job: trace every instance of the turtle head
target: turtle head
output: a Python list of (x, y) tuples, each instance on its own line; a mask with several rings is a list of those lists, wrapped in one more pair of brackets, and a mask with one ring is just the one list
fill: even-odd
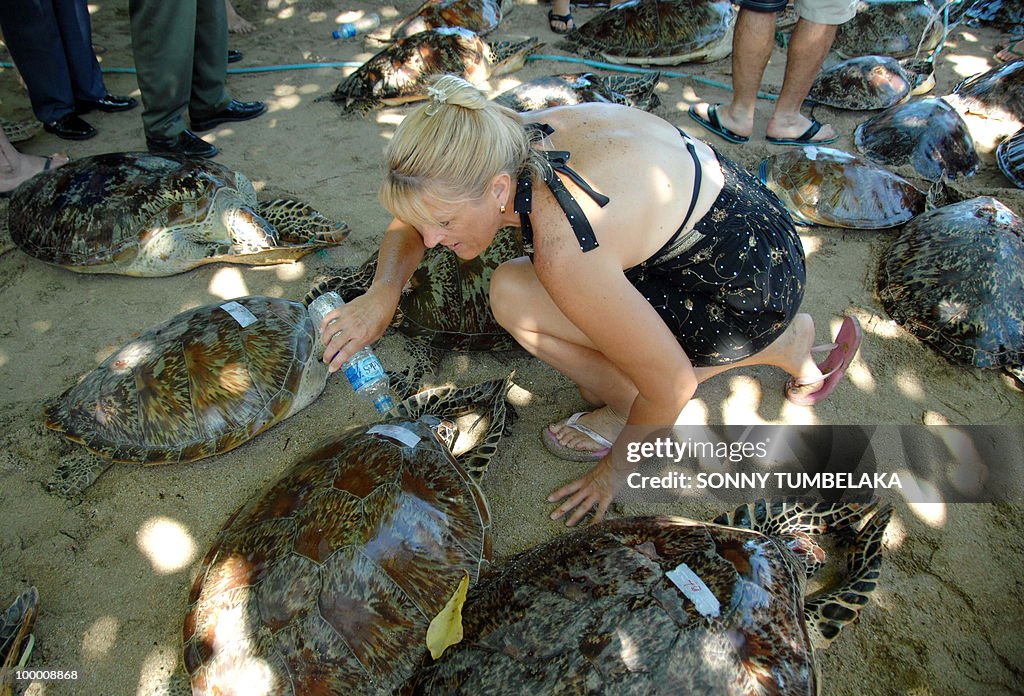
[(441, 418), (431, 415), (426, 415), (420, 419), (426, 424), (437, 439), (450, 450), (453, 448), (459, 434), (459, 429), (457, 425), (453, 420)]

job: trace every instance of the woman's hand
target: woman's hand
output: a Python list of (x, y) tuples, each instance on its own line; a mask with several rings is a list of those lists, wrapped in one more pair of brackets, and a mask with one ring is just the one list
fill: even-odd
[(325, 348), (322, 360), (329, 365), (329, 372), (335, 372), (359, 350), (379, 339), (383, 334), (395, 313), (396, 305), (385, 293), (375, 292), (372, 286), (365, 294), (329, 312), (324, 318), (319, 328)]
[(548, 502), (564, 501), (551, 515), (551, 519), (558, 520), (571, 511), (573, 511), (565, 525), (572, 528), (593, 509), (594, 513), (589, 524), (596, 524), (602, 520), (607, 509), (623, 482), (623, 476), (615, 471), (610, 454), (603, 458), (582, 477), (554, 492), (547, 498)]

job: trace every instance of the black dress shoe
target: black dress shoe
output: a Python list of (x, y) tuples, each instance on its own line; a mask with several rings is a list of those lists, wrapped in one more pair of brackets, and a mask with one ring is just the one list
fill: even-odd
[(147, 137), (146, 140), (149, 151), (154, 154), (176, 154), (190, 157), (209, 158), (216, 156), (219, 152), (218, 148), (196, 136), (192, 131), (186, 129), (177, 136), (169, 138)]
[(233, 49), (228, 49), (227, 54), (227, 63), (235, 63), (240, 61), (243, 59), (243, 55), (241, 51)]
[(43, 129), (50, 133), (54, 134), (63, 139), (72, 140), (85, 140), (93, 137), (97, 135), (96, 129), (72, 112), (55, 121), (44, 123)]
[(76, 101), (76, 113), (83, 114), (90, 112), (94, 110), (98, 110), (109, 113), (125, 111), (132, 109), (138, 104), (137, 100), (132, 97), (107, 94), (106, 96), (94, 101)]
[(248, 102), (242, 102), (232, 99), (227, 106), (219, 112), (204, 118), (196, 118), (190, 114), (191, 127), (192, 131), (204, 131), (209, 130), (222, 123), (248, 120), (259, 116), (265, 112), (267, 108), (266, 104), (258, 101)]

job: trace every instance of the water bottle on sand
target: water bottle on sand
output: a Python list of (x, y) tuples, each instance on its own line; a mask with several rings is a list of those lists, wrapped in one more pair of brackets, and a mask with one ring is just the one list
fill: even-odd
[(372, 31), (380, 26), (381, 20), (379, 15), (375, 13), (371, 13), (353, 21), (340, 24), (336, 30), (332, 32), (333, 39), (346, 39), (351, 38), (361, 33), (366, 33)]
[[(358, 351), (342, 366), (342, 370), (356, 393), (369, 402), (381, 413), (388, 412), (394, 405), (386, 373), (374, 352), (367, 346)], [(332, 291), (319, 296), (309, 304), (307, 309), (317, 330), (324, 316), (345, 303), (338, 293)]]

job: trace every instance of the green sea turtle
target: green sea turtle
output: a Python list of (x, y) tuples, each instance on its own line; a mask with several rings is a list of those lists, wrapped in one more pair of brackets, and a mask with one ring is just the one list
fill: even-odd
[(11, 605), (0, 616), (0, 694), (7, 696), (12, 693), (14, 669), (29, 657), (32, 647), (31, 634), (39, 608), (39, 596), (35, 587), (30, 587), (19, 595)]
[(1024, 374), (1024, 221), (994, 197), (976, 197), (924, 213), (906, 225), (881, 259), (877, 283), (880, 298), (888, 314), (909, 332), (954, 363), (982, 368), (1002, 368), (1020, 380)]
[(863, 158), (832, 148), (809, 146), (802, 148), (791, 148), (768, 157), (760, 164), (760, 179), (781, 199), (796, 221), (806, 224), (858, 229), (881, 229), (901, 225), (925, 210), (926, 195), (903, 178)]
[(968, 20), (968, 24), (974, 26), (981, 24), (1005, 28), (1019, 33), (1024, 23), (1024, 0), (977, 0), (968, 5), (964, 14)]
[(940, 16), (926, 0), (864, 0), (858, 4), (858, 10), (853, 19), (839, 26), (831, 49), (844, 58), (866, 55), (883, 55), (899, 58), (914, 56), (929, 56), (943, 38), (943, 24)]
[(192, 461), (229, 451), (304, 408), (321, 394), (328, 379), (318, 332), (302, 303), (269, 297), (249, 296), (202, 306), (180, 314), (129, 341), (47, 407), (45, 425), (103, 458), (76, 456), (69, 458), (56, 473), (50, 488), (66, 495), (74, 494), (90, 484), (112, 460), (150, 465)]
[(471, 31), (458, 27), (445, 27), (422, 32), (398, 40), (369, 59), (354, 72), (341, 81), (332, 94), (321, 98), (339, 103), (346, 113), (364, 113), (379, 104), (396, 105), (426, 99), (431, 76), (447, 73), (458, 75), (474, 83), (480, 83), (492, 76), (516, 71), (523, 66), (527, 57), (541, 46), (538, 38), (531, 38), (515, 42), (501, 41), (488, 43)]
[[(440, 612), (466, 574), (474, 583), (491, 552), (489, 511), (478, 483), (513, 414), (504, 399), (510, 381), (498, 380), (464, 389), (446, 387), (425, 391), (397, 405), (377, 426), (353, 428), (326, 441), (234, 512), (216, 537), (193, 584), (183, 631), (185, 669), (189, 672), (194, 696), (236, 693), (243, 682), (246, 694), (391, 694), (405, 682), (424, 651), (428, 623)], [(455, 458), (450, 451), (455, 431), (449, 419), (482, 409), (490, 424), (479, 445)]]
[(14, 192), (8, 211), (7, 223), (13, 242), (32, 257), (78, 272), (122, 274), (136, 276), (167, 276), (210, 263), (227, 262), (261, 265), (290, 262), (316, 250), (341, 243), (350, 232), (346, 224), (329, 221), (303, 202), (282, 199), (259, 203), (252, 185), (245, 176), (207, 160), (145, 153), (110, 153), (78, 159), (28, 180)]
[[(677, 517), (619, 518), (564, 535), (516, 556), (471, 588), (463, 612), (464, 640), (417, 673), (413, 694), (544, 694), (548, 696), (575, 694), (708, 694), (736, 696), (818, 694), (821, 682), (815, 663), (815, 649), (827, 646), (845, 625), (854, 622), (877, 588), (882, 558), (882, 537), (892, 512), (891, 507), (873, 514), (874, 505), (820, 503), (812, 506), (788, 499), (747, 505), (708, 524)], [(806, 579), (821, 566), (825, 553), (810, 536), (824, 532), (848, 544), (846, 576), (836, 584), (805, 596)]]
[(890, 108), (858, 125), (853, 136), (857, 149), (869, 159), (877, 163), (892, 166), (910, 164), (919, 175), (931, 181), (937, 181), (943, 177), (952, 179), (973, 174), (977, 169), (979, 162), (973, 139), (964, 119), (947, 103), (940, 98), (925, 98), (904, 103)]
[(661, 77), (660, 72), (651, 72), (635, 75), (604, 76), (587, 72), (546, 76), (529, 81), (506, 91), (492, 99), (496, 102), (520, 112), (536, 110), (552, 107), (590, 102), (615, 103), (651, 111), (661, 103), (654, 91)]
[(588, 56), (594, 56), (613, 63), (649, 65), (673, 65), (686, 62), (712, 62), (727, 57), (731, 52), (733, 28), (738, 9), (726, 0), (628, 0), (596, 16), (581, 26), (568, 32), (559, 47)]
[(990, 70), (968, 78), (958, 84), (952, 93), (942, 98), (962, 116), (978, 142), (989, 140), (998, 141), (1013, 134), (1024, 126), (1024, 59), (996, 66)]
[(1019, 188), (1024, 188), (1024, 127), (1013, 136), (1002, 142), (996, 150), (996, 158), (998, 166), (1005, 176)]
[(42, 129), (42, 122), (35, 119), (23, 121), (14, 121), (4, 118), (0, 118), (0, 127), (5, 135), (11, 143), (21, 142), (30, 139)]
[[(426, 0), (423, 4), (400, 21), (389, 33), (389, 40), (406, 38), (420, 32), (447, 27), (461, 27), (482, 36), (494, 30), (515, 5), (509, 0)], [(370, 37), (381, 39), (377, 34)]]
[(916, 66), (907, 66), (903, 62), (887, 56), (869, 55), (846, 59), (822, 70), (815, 79), (807, 98), (811, 102), (849, 110), (872, 110), (889, 108), (905, 101), (913, 94), (920, 94), (929, 90), (934, 83), (929, 63), (922, 74), (917, 72)]
[[(392, 384), (399, 395), (415, 391), (425, 373), (434, 371), (440, 359), (440, 351), (501, 351), (517, 349), (518, 344), (498, 323), (490, 309), (489, 288), (491, 274), (503, 262), (526, 254), (521, 235), (515, 228), (502, 228), (485, 251), (473, 260), (462, 260), (449, 250), (442, 247), (427, 249), (402, 296), (391, 326), (409, 339), (415, 363), (407, 376), (392, 375)], [(348, 302), (368, 290), (375, 273), (377, 258), (375, 253), (361, 266), (327, 271), (304, 298), (306, 304), (325, 292), (335, 290)]]

